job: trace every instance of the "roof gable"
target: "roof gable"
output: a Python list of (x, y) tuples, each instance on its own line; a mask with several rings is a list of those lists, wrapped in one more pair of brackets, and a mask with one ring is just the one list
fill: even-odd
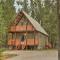
[(41, 25), (35, 20), (31, 17), (24, 11), (23, 12), (24, 14), (34, 27), (36, 30), (46, 35), (49, 35), (47, 33)]
[[(48, 36), (47, 32), (46, 32), (42, 26), (35, 20), (31, 17), (24, 11), (22, 11), (19, 13), (19, 15), (16, 15), (18, 16), (16, 17), (20, 16), (18, 19), (19, 20), (15, 19), (16, 20), (15, 23), (17, 25), (24, 15), (27, 19), (27, 20), (31, 21), (30, 22), (36, 30)], [(20, 15), (20, 14), (21, 12), (21, 17)]]
[(20, 19), (17, 25), (32, 25), (33, 26), (30, 21), (29, 21), (25, 15), (21, 18), (21, 21)]

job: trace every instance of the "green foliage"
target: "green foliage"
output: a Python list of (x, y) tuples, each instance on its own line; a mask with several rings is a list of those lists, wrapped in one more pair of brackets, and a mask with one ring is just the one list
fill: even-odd
[(34, 11), (33, 9), (34, 13), (35, 14), (31, 13), (32, 17), (33, 17), (34, 14), (35, 18), (39, 23), (41, 20), (41, 25), (42, 25), (49, 35), (49, 42), (54, 46), (52, 47), (56, 47), (58, 39), (58, 34), (57, 30), (58, 32), (57, 19), (57, 13), (56, 0), (51, 0), (53, 1), (49, 0), (44, 0), (42, 3), (42, 0), (34, 0), (33, 3), (34, 1), (34, 5), (30, 4), (33, 6), (34, 6)]
[[(0, 5), (0, 45), (3, 45), (3, 47), (6, 43), (8, 32), (8, 28), (10, 24), (12, 21), (13, 20), (14, 20), (15, 12), (13, 5), (14, 0), (13, 2), (13, 0), (6, 0), (6, 2), (4, 2), (2, 1)], [(12, 19), (12, 18), (13, 18), (14, 19)]]
[[(58, 39), (58, 33), (57, 30), (58, 32), (57, 21), (57, 12), (56, 8), (57, 10), (56, 4), (56, 0), (51, 0), (53, 1), (49, 0), (44, 0), (43, 4), (42, 1), (43, 0), (30, 0), (30, 4), (29, 5), (27, 1), (29, 0), (24, 0), (22, 4), (23, 4), (23, 7), (26, 12), (31, 13), (31, 16), (37, 20), (39, 23), (41, 20), (41, 24), (48, 33), (49, 35), (49, 42), (53, 43), (51, 44), (54, 45), (54, 48), (56, 44)], [(13, 21), (16, 14), (15, 15), (15, 10), (13, 6), (13, 4), (14, 0), (6, 0), (6, 2), (3, 2), (3, 0), (0, 4), (0, 41), (1, 39), (0, 44), (2, 44), (6, 43), (8, 33), (6, 32), (8, 32), (8, 28), (11, 22)], [(27, 6), (30, 5), (29, 7)]]
[(56, 8), (57, 10), (56, 3), (55, 4), (53, 3), (57, 1), (51, 1), (53, 2), (47, 1), (48, 2), (45, 1), (44, 13), (42, 14), (44, 14), (42, 19), (43, 23), (42, 24), (44, 28), (45, 28), (49, 35), (49, 41), (53, 46), (54, 48), (56, 46), (58, 38), (58, 33), (57, 30), (58, 32), (57, 19), (57, 12)]
[(2, 60), (2, 53), (0, 51), (0, 60)]

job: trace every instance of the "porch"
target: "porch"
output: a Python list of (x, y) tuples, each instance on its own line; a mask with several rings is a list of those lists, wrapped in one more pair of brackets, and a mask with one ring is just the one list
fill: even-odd
[(37, 34), (36, 36), (33, 32), (30, 32), (26, 33), (10, 33), (9, 35), (8, 42), (8, 46), (12, 47), (15, 46), (16, 50), (18, 48), (19, 49), (23, 49), (31, 47), (33, 47), (37, 48), (37, 47), (39, 44), (39, 40)]

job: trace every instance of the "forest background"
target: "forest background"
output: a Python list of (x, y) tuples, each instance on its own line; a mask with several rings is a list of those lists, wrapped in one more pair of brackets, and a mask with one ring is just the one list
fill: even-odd
[[(36, 20), (42, 25), (49, 35), (49, 42), (52, 44), (53, 48), (57, 48), (58, 46), (58, 31), (57, 33), (58, 29), (58, 25), (57, 14), (57, 1), (55, 0), (20, 0), (20, 5), (21, 3), (23, 7), (23, 11), (24, 10), (31, 16)], [(14, 5), (13, 7), (14, 1), (15, 0), (0, 0), (0, 48), (2, 46), (6, 46), (7, 44), (6, 45), (8, 38), (7, 39), (8, 36), (8, 29), (10, 24), (14, 19), (16, 15)]]

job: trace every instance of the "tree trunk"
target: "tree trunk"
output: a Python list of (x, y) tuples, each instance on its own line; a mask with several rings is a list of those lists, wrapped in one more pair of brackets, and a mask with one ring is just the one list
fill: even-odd
[[(58, 23), (58, 30), (59, 36), (58, 39), (59, 37), (58, 43), (59, 41), (58, 46), (58, 57), (60, 57), (60, 0), (57, 0), (57, 11)], [(60, 60), (60, 58), (58, 59)]]

